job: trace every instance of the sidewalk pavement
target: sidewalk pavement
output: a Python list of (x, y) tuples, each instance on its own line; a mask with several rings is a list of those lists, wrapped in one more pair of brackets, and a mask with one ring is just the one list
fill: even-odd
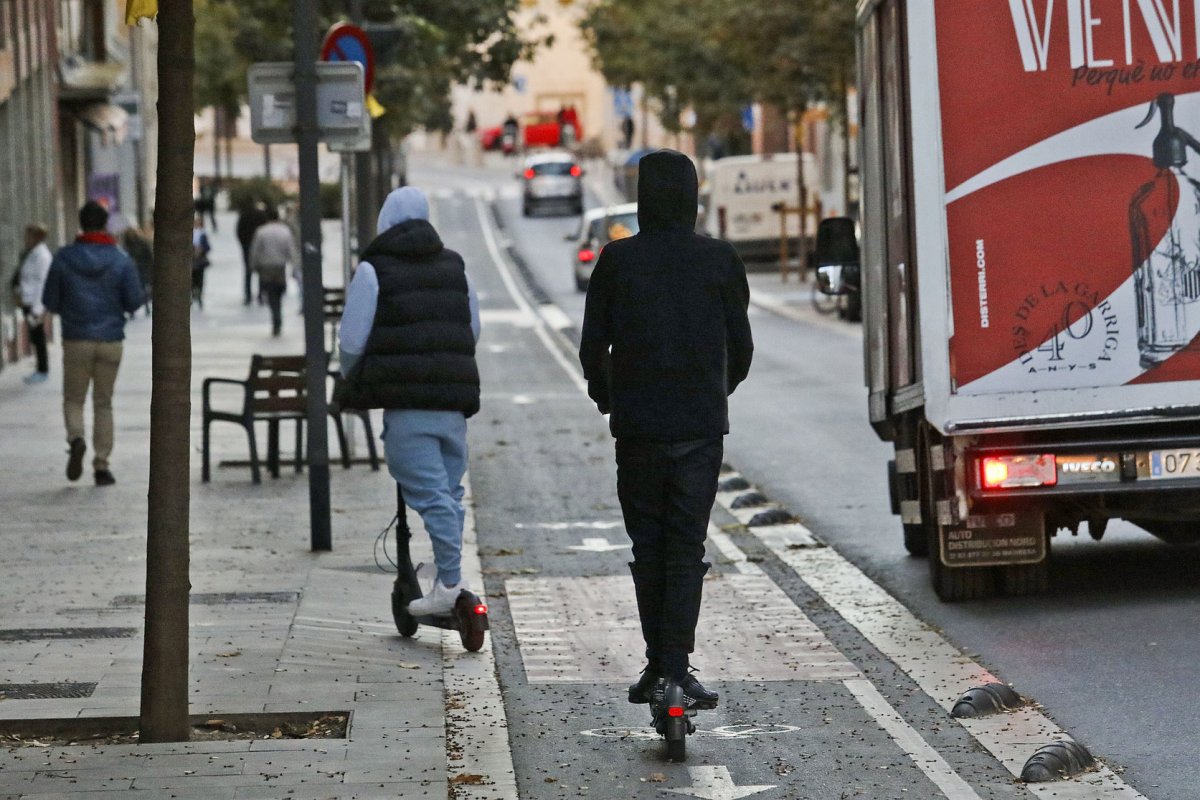
[[(338, 464), (336, 438), (331, 436), (333, 552), (309, 551), (307, 473), (284, 472), (254, 487), (247, 467), (216, 467), (211, 484), (200, 483), (200, 386), (206, 376), (246, 377), (251, 353), (302, 354), (303, 333), (294, 284), (288, 288), (282, 337), (271, 338), (268, 308), (242, 305), (242, 266), (231, 214), (221, 214), (202, 310), (193, 309), (190, 709), (196, 715), (277, 712), (349, 711), (348, 739), (236, 741), (145, 745), (106, 745), (0, 750), (0, 800), (109, 797), (116, 790), (147, 798), (309, 798), (433, 798), (456, 797), (515, 797), (515, 786), (490, 647), (475, 655), (461, 650), (457, 635), (422, 628), (412, 640), (398, 638), (390, 614), (391, 577), (377, 570), (372, 552), (376, 537), (394, 514), (395, 491), (386, 471), (373, 472), (363, 464), (344, 471)], [(0, 603), (5, 609), (0, 638), (0, 719), (3, 729), (20, 728), (14, 721), (53, 718), (138, 716), (142, 661), (151, 372), (150, 319), (141, 313), (129, 326), (115, 397), (116, 445), (111, 464), (118, 484), (96, 488), (89, 469), (78, 483), (66, 482), (59, 349), (52, 350), (51, 381), (26, 387), (21, 366), (0, 373), (0, 544)], [(240, 426), (218, 423), (212, 427), (213, 463), (249, 457)], [(15, 684), (61, 683), (95, 684), (85, 697), (17, 700)], [(325, 228), (326, 271), (340, 284), (339, 229)], [(464, 558), (468, 581), (482, 588), (470, 517)], [(415, 560), (432, 561), (418, 518), (412, 515)], [(456, 697), (464, 692), (491, 706), (466, 718)], [(447, 783), (463, 772), (484, 775), (481, 785)], [(287, 456), (292, 431), (286, 426), (281, 438)], [(237, 406), (240, 391), (235, 389), (224, 401)], [(463, 763), (463, 752), (477, 754), (473, 764)]]

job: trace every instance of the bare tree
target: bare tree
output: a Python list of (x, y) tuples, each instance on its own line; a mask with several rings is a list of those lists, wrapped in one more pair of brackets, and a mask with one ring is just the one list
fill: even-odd
[(154, 221), (155, 237), (150, 465), (144, 657), (141, 686), (140, 737), (142, 742), (186, 741), (189, 737), (188, 711), (189, 551), (191, 368), (190, 299), (193, 164), (195, 144), (193, 116), (194, 64), (194, 29), (193, 0), (160, 0), (158, 17), (159, 139)]

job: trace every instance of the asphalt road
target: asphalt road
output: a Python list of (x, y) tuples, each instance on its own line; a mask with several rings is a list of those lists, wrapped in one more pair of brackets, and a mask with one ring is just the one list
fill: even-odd
[[(527, 297), (544, 297), (578, 326), (584, 303), (571, 278), (569, 233), (576, 217), (523, 218), (509, 177), (498, 173), (415, 166), (410, 177), (419, 185), (436, 186), (435, 220), (450, 246), (463, 251), (480, 294), (485, 323), (479, 354), (485, 389), (483, 410), (471, 425), (471, 475), (488, 596), (493, 598), (494, 641), (522, 797), (650, 797), (712, 776), (662, 763), (658, 741), (643, 737), (648, 714), (624, 701), (624, 683), (636, 677), (636, 630), (580, 608), (611, 602), (626, 571), (611, 445), (604, 422), (570, 377), (570, 328), (559, 334), (533, 323)], [(820, 538), (983, 666), (1044, 707), (1045, 714), (1096, 753), (1146, 798), (1195, 798), (1191, 768), (1200, 712), (1189, 700), (1197, 655), (1195, 580), (1200, 548), (1169, 548), (1128, 525), (1114, 523), (1102, 544), (1061, 534), (1053, 542), (1053, 589), (1041, 597), (946, 605), (929, 589), (925, 563), (904, 554), (898, 522), (888, 511), (884, 469), (891, 448), (877, 440), (866, 421), (859, 329), (785, 319), (753, 308), (756, 355), (750, 378), (733, 396), (725, 459), (757, 487), (800, 517)], [(705, 735), (692, 738), (690, 767), (726, 768), (734, 785), (765, 787), (762, 797), (935, 797), (945, 795), (868, 713), (841, 676), (789, 681), (770, 676), (772, 656), (735, 651), (701, 664), (704, 678), (722, 692), (722, 707), (697, 719)], [(841, 654), (980, 797), (1029, 797), (1030, 792), (962, 730), (889, 659), (753, 537), (737, 534), (731, 539), (798, 617), (811, 619), (830, 648)], [(709, 548), (719, 576), (706, 591), (706, 621), (719, 612), (747, 618), (754, 612), (727, 551)], [(496, 263), (509, 243), (531, 273), (503, 276)], [(579, 550), (590, 540), (614, 546), (609, 550)], [(588, 637), (612, 639), (606, 647), (590, 648)], [(718, 507), (714, 524), (734, 522)]]

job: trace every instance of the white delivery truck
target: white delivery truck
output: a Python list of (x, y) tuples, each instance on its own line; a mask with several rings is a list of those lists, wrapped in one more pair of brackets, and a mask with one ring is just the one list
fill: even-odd
[[(713, 237), (724, 239), (734, 245), (741, 257), (746, 260), (777, 259), (780, 251), (781, 216), (775, 209), (780, 203), (795, 208), (800, 202), (796, 153), (731, 156), (706, 163), (702, 203), (705, 209), (704, 232)], [(815, 235), (815, 220), (820, 218), (814, 210), (815, 193), (813, 155), (806, 153), (804, 160), (809, 213), (807, 234)], [(799, 215), (788, 215), (787, 226), (790, 254), (797, 254), (800, 228)]]
[(1125, 519), (1169, 543), (1200, 542), (1200, 141), (1200, 68), (1196, 4), (1042, 3), (964, 0), (859, 0), (857, 5), (863, 201), (862, 294), (869, 417), (880, 437), (894, 443), (890, 485), (909, 553), (928, 557), (934, 589), (945, 600), (1038, 592), (1046, 586), (1050, 537), (1085, 527), (1098, 540), (1111, 519)]

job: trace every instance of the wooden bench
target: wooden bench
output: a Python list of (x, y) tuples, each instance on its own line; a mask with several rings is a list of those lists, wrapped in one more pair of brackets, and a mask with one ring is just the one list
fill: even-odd
[[(243, 426), (248, 438), (252, 479), (255, 484), (261, 483), (260, 464), (254, 426), (256, 422), (266, 422), (268, 427), (267, 466), (272, 476), (278, 478), (280, 473), (279, 426), (282, 421), (292, 421), (296, 424), (294, 469), (300, 473), (303, 468), (303, 427), (307, 413), (306, 356), (271, 356), (253, 355), (248, 379), (206, 378), (202, 385), (202, 482), (210, 482), (210, 423), (216, 421), (233, 422)], [(240, 385), (244, 390), (241, 411), (224, 411), (212, 408), (211, 387), (216, 384)], [(356, 414), (363, 423), (371, 468), (378, 471), (380, 465), (369, 414), (365, 409), (344, 412)], [(343, 467), (348, 469), (351, 465), (348, 445), (340, 410), (331, 405), (329, 411), (334, 421)]]
[[(294, 421), (296, 428), (296, 472), (302, 471), (302, 430), (307, 410), (306, 389), (306, 361), (304, 356), (274, 356), (252, 355), (249, 377), (245, 380), (212, 377), (205, 379), (202, 385), (202, 482), (210, 481), (210, 424), (215, 421), (226, 421), (241, 424), (248, 437), (252, 478), (255, 485), (261, 482), (258, 451), (254, 427), (256, 422), (265, 421), (268, 426), (267, 466), (273, 477), (279, 477), (279, 426), (282, 421)], [(243, 388), (242, 408), (237, 412), (215, 410), (211, 404), (210, 389), (215, 384), (239, 385)]]

